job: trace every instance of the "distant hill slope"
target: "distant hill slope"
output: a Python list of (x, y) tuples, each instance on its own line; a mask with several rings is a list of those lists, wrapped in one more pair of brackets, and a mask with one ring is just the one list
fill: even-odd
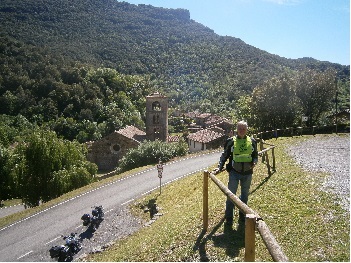
[(241, 94), (251, 92), (256, 85), (281, 73), (308, 67), (321, 70), (331, 67), (337, 70), (340, 75), (349, 76), (349, 67), (308, 58), (294, 60), (280, 57), (251, 46), (237, 38), (217, 35), (210, 29), (192, 20), (188, 10), (158, 8), (147, 5), (134, 5), (113, 0), (54, 0), (0, 0), (0, 12), (1, 34), (12, 37), (21, 42), (46, 48), (52, 52), (74, 60), (96, 66), (111, 67), (124, 74), (142, 74), (150, 75), (150, 80), (171, 98), (171, 103), (181, 103), (195, 106), (206, 98), (215, 103), (221, 103), (224, 99), (232, 101)]

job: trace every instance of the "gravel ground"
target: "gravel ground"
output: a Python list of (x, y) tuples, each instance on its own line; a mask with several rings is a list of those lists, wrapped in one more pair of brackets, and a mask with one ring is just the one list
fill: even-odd
[(94, 233), (87, 227), (82, 227), (79, 236), (82, 241), (82, 250), (74, 257), (74, 261), (86, 261), (86, 256), (89, 254), (100, 253), (120, 239), (126, 238), (128, 236), (132, 234), (141, 228), (145, 225), (142, 221), (132, 216), (127, 207), (123, 207), (105, 215), (105, 219)]
[(339, 203), (346, 211), (350, 212), (350, 138), (349, 134), (345, 135), (328, 135), (318, 136), (290, 147), (287, 151), (296, 161), (299, 164), (306, 170), (314, 172), (325, 172), (329, 174), (325, 179), (321, 186), (322, 190), (332, 194), (336, 198), (333, 198), (335, 202)]
[(75, 256), (73, 261), (80, 261), (85, 262), (88, 255), (89, 254), (101, 253), (107, 248), (114, 244), (115, 242), (128, 236), (139, 230), (143, 227), (148, 227), (158, 219), (163, 214), (158, 212), (160, 208), (156, 206), (150, 210), (145, 210), (144, 208), (144, 213), (153, 214), (152, 218), (146, 222), (140, 219), (133, 217), (129, 210), (127, 206), (124, 206), (111, 213), (105, 214), (105, 219), (98, 228), (94, 234), (88, 229), (84, 227), (85, 231), (79, 235), (79, 236), (82, 241), (83, 249)]

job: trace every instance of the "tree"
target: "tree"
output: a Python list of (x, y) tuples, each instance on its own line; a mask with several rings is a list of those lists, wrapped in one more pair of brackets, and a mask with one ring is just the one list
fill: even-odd
[(0, 96), (0, 114), (13, 114), (15, 109), (16, 109), (17, 98), (16, 97), (11, 91), (7, 90), (5, 93)]
[(4, 200), (12, 198), (16, 196), (15, 181), (11, 172), (13, 167), (13, 162), (10, 150), (6, 149), (0, 142), (0, 203), (1, 205), (1, 200)]
[(322, 114), (330, 110), (332, 105), (331, 103), (335, 97), (335, 73), (331, 70), (322, 73), (311, 70), (305, 70), (298, 75), (296, 82), (296, 95), (299, 101), (301, 108), (301, 115), (307, 116), (308, 120), (307, 125), (312, 126), (317, 124)]
[(255, 88), (252, 97), (252, 107), (254, 118), (254, 123), (256, 127), (260, 129), (273, 128), (278, 128), (291, 126), (294, 122), (297, 109), (297, 106), (295, 102), (294, 85), (293, 79), (287, 75), (282, 75), (281, 77), (272, 79)]
[(22, 157), (17, 166), (16, 171), (20, 182), (22, 198), (25, 203), (30, 206), (34, 206), (38, 205), (40, 201), (48, 201), (76, 188), (80, 187), (92, 182), (97, 169), (96, 165), (86, 161), (84, 148), (76, 142), (71, 142), (66, 140), (58, 139), (55, 132), (37, 129), (28, 137), (26, 141), (20, 144), (17, 148), (17, 153)]
[(253, 125), (252, 114), (252, 97), (248, 95), (243, 95), (245, 96), (240, 96), (236, 103), (236, 110), (234, 114), (233, 112), (232, 118), (238, 120), (246, 120), (251, 125)]

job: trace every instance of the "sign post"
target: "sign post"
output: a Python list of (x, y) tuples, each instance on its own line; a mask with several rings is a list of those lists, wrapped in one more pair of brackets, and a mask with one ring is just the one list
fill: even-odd
[(159, 159), (159, 163), (157, 164), (158, 176), (160, 179), (160, 196), (161, 194), (161, 182), (163, 170), (163, 165), (161, 161), (161, 159)]
[(306, 116), (301, 116), (301, 128), (303, 126), (303, 122), (307, 123), (305, 122), (307, 122), (309, 118)]

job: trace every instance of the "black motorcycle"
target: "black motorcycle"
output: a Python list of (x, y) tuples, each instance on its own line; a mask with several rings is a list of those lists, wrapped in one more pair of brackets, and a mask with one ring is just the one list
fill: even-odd
[(72, 261), (73, 259), (73, 255), (77, 253), (81, 250), (82, 247), (80, 242), (76, 235), (78, 233), (72, 233), (68, 236), (62, 236), (65, 241), (65, 245), (55, 246), (54, 246), (49, 250), (51, 258), (58, 258), (59, 263), (60, 262), (65, 262)]
[(89, 224), (93, 231), (97, 231), (96, 230), (100, 224), (104, 219), (104, 215), (103, 208), (102, 206), (95, 206), (97, 207), (93, 207), (92, 214), (93, 215), (88, 214), (84, 214), (81, 218), (83, 221), (83, 226), (88, 226)]

